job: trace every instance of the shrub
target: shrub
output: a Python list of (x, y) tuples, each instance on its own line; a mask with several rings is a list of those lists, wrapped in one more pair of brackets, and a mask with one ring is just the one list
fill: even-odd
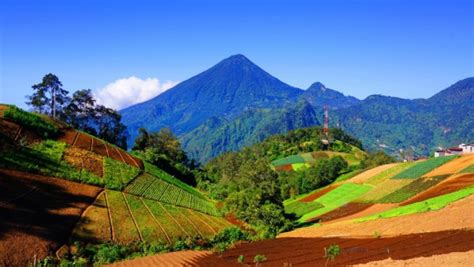
[(258, 264), (263, 262), (267, 260), (266, 256), (264, 255), (255, 255), (254, 260), (254, 264), (255, 262), (258, 266)]
[(16, 122), (24, 127), (33, 131), (45, 138), (56, 137), (59, 133), (59, 129), (51, 123), (45, 120), (40, 116), (36, 114), (25, 111), (15, 106), (10, 106), (4, 113), (4, 117), (12, 120)]
[(245, 258), (244, 255), (239, 255), (238, 259), (237, 257), (237, 262), (241, 264), (243, 264), (245, 262)]
[(332, 244), (334, 245), (330, 245), (328, 248), (324, 248), (325, 256), (323, 257), (327, 258), (326, 263), (325, 265), (327, 266), (329, 260), (333, 260), (338, 256), (340, 255), (341, 250), (339, 246), (335, 244)]

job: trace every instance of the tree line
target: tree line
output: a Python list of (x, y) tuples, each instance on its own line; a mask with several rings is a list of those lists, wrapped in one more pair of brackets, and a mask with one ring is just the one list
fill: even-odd
[(116, 110), (97, 104), (90, 89), (83, 89), (76, 91), (70, 96), (69, 91), (64, 88), (62, 83), (56, 75), (49, 73), (44, 76), (41, 82), (32, 86), (33, 94), (27, 97), (27, 105), (31, 107), (32, 111), (50, 116), (51, 117), (66, 122), (75, 128), (96, 136), (120, 147), (126, 149), (127, 131), (126, 127), (121, 121), (121, 116)]

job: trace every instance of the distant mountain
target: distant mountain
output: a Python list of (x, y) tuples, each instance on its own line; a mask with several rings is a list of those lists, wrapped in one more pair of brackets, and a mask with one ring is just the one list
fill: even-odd
[(234, 55), (220, 62), (211, 68), (181, 83), (169, 90), (148, 101), (132, 106), (121, 111), (124, 123), (128, 128), (132, 141), (136, 135), (138, 128), (144, 127), (151, 131), (156, 131), (163, 127), (168, 127), (178, 134), (184, 134), (194, 129), (212, 117), (233, 118), (248, 109), (257, 108), (279, 108), (294, 101), (302, 94), (303, 90), (287, 85), (269, 74), (242, 55)]
[(336, 109), (348, 107), (359, 103), (361, 101), (356, 98), (351, 96), (347, 96), (335, 90), (327, 88), (321, 82), (316, 82), (309, 87), (302, 95), (301, 97), (307, 101), (314, 106), (328, 106), (332, 109)]
[(140, 127), (144, 127), (151, 131), (156, 131), (164, 127), (168, 127), (179, 136), (186, 151), (199, 162), (203, 162), (226, 151), (236, 150), (260, 141), (272, 134), (283, 133), (296, 128), (318, 125), (322, 119), (322, 107), (326, 105), (330, 107), (330, 126), (341, 128), (360, 139), (369, 150), (382, 149), (396, 155), (400, 149), (413, 149), (415, 154), (426, 155), (439, 146), (450, 146), (462, 142), (474, 142), (474, 78), (467, 78), (456, 83), (428, 99), (419, 99), (411, 100), (379, 95), (373, 95), (361, 100), (328, 88), (319, 82), (314, 83), (305, 91), (286, 84), (269, 74), (242, 55), (234, 55), (224, 60), (207, 70), (181, 83), (162, 94), (150, 100), (122, 110), (123, 121), (130, 132), (129, 145), (131, 145)]
[(205, 162), (214, 157), (224, 152), (240, 150), (243, 147), (252, 145), (261, 141), (273, 134), (285, 133), (294, 129), (303, 128), (321, 124), (322, 111), (318, 113), (315, 108), (305, 101), (301, 101), (286, 108), (276, 109), (255, 109), (246, 111), (234, 119), (229, 121), (221, 118), (211, 118), (205, 123), (188, 133), (181, 136), (180, 139), (184, 148), (189, 154), (193, 158), (201, 162)]
[(358, 104), (336, 112), (334, 118), (344, 130), (358, 137), (368, 149), (383, 149), (389, 152), (398, 153), (399, 149), (413, 149), (418, 155), (428, 155), (434, 148), (456, 145), (463, 142), (474, 142), (474, 78), (469, 78), (460, 81), (428, 99), (418, 99), (412, 100), (376, 95), (370, 96)]

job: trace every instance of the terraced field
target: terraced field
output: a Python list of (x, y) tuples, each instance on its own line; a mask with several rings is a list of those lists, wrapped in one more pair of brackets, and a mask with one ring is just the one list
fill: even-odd
[(103, 242), (111, 240), (121, 243), (128, 243), (136, 241), (143, 241), (163, 243), (170, 243), (182, 238), (187, 237), (199, 236), (210, 237), (231, 224), (223, 218), (212, 216), (185, 208), (175, 206), (129, 194), (111, 190), (107, 190), (104, 194), (99, 196), (96, 200), (93, 206), (86, 210), (80, 221), (75, 227), (71, 240), (84, 240), (94, 242)]
[(100, 190), (98, 187), (76, 183), (61, 179), (11, 170), (0, 170), (0, 229), (1, 234), (0, 245), (0, 266), (31, 266), (35, 257), (45, 258), (51, 251), (57, 249), (66, 242), (71, 231), (83, 212), (94, 200)]
[(401, 172), (395, 176), (394, 175), (393, 179), (415, 179), (421, 177), (426, 174), (433, 170), (450, 161), (453, 160), (459, 156), (449, 156), (433, 158), (426, 160), (427, 161), (418, 162), (409, 168)]
[(125, 190), (125, 192), (145, 198), (183, 207), (192, 209), (212, 215), (217, 215), (217, 211), (212, 203), (201, 197), (201, 195), (197, 193), (190, 193), (189, 191), (177, 186), (168, 182), (149, 174), (144, 173), (133, 181)]
[(323, 195), (317, 199), (315, 201), (323, 205), (323, 207), (315, 210), (304, 215), (297, 221), (304, 222), (315, 219), (319, 216), (326, 213), (331, 211), (352, 201), (364, 194), (370, 191), (372, 187), (368, 185), (362, 185), (351, 183), (346, 183)]

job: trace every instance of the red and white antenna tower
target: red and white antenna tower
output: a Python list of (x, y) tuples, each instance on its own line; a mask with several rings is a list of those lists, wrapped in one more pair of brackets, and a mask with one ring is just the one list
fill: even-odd
[(329, 108), (326, 104), (326, 106), (324, 106), (324, 120), (323, 133), (324, 135), (322, 141), (325, 144), (329, 144)]

